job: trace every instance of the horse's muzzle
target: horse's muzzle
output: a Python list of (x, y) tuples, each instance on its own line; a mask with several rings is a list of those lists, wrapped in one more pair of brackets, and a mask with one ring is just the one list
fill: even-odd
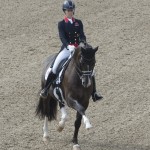
[(91, 78), (88, 76), (86, 76), (82, 78), (82, 85), (86, 88), (88, 88), (91, 84)]

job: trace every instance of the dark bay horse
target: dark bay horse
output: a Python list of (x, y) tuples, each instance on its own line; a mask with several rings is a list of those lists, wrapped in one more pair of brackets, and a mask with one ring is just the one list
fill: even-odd
[[(82, 118), (85, 125), (86, 129), (88, 129), (92, 127), (90, 123), (88, 118), (86, 117), (85, 112), (88, 107), (93, 87), (92, 77), (95, 64), (95, 54), (98, 49), (98, 47), (94, 48), (91, 46), (87, 44), (86, 46), (82, 47), (79, 46), (75, 51), (64, 74), (63, 79), (60, 85), (59, 90), (59, 92), (58, 96), (56, 93), (58, 88), (57, 88), (52, 84), (49, 91), (48, 97), (45, 99), (40, 98), (36, 109), (36, 113), (39, 117), (44, 118), (45, 118), (43, 129), (44, 133), (43, 138), (44, 142), (47, 142), (49, 136), (48, 135), (48, 121), (51, 121), (56, 119), (57, 115), (57, 107), (58, 103), (59, 103), (61, 114), (61, 119), (59, 123), (58, 132), (62, 131), (65, 125), (67, 118), (66, 106), (68, 106), (76, 110), (76, 119), (74, 124), (75, 128), (73, 139), (72, 141), (74, 145), (73, 144), (73, 149), (76, 150), (80, 150), (80, 146), (78, 144), (78, 133), (81, 123)], [(45, 83), (45, 79), (46, 73), (49, 67), (53, 61), (55, 57), (56, 56), (50, 56), (45, 62), (42, 74), (42, 81), (41, 88), (43, 89)], [(61, 96), (64, 103), (60, 101), (58, 101), (59, 97), (59, 93)]]

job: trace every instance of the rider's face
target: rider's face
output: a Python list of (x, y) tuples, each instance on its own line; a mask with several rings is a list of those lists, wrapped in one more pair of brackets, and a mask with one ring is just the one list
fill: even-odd
[(74, 10), (72, 9), (68, 10), (66, 10), (65, 13), (67, 18), (72, 18), (74, 13)]

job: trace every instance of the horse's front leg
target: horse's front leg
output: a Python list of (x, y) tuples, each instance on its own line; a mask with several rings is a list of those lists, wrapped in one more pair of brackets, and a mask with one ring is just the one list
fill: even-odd
[(43, 140), (46, 145), (49, 139), (48, 130), (48, 119), (49, 118), (45, 117), (43, 129), (44, 134), (43, 135)]
[(90, 123), (89, 119), (86, 117), (85, 112), (85, 111), (87, 107), (85, 109), (77, 100), (70, 98), (69, 97), (70, 102), (69, 100), (69, 105), (78, 112), (82, 115), (84, 124), (85, 124), (86, 129), (90, 129), (92, 126)]
[[(74, 145), (73, 146), (73, 150), (80, 150), (80, 147), (78, 143), (78, 132), (81, 124), (81, 120), (83, 116), (83, 121), (86, 127), (86, 129), (88, 129), (92, 127), (92, 125), (90, 123), (88, 118), (86, 117), (85, 112), (85, 111), (87, 107), (84, 108), (77, 100), (70, 98), (69, 99), (69, 106), (76, 110), (77, 111), (77, 115), (75, 123), (75, 130), (73, 140)], [(88, 107), (88, 102), (87, 105)]]
[(66, 120), (67, 120), (67, 113), (66, 108), (63, 104), (59, 103), (61, 114), (61, 119), (59, 123), (58, 130), (60, 132), (64, 129)]
[(73, 149), (76, 150), (80, 150), (80, 147), (78, 143), (78, 135), (79, 129), (81, 125), (82, 115), (81, 114), (77, 112), (76, 116), (76, 120), (74, 124), (75, 128), (74, 134), (72, 142), (74, 143)]

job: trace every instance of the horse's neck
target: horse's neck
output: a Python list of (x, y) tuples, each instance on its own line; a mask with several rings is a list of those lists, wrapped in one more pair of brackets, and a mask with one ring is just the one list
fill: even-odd
[(80, 80), (80, 79), (77, 73), (76, 68), (77, 64), (74, 58), (72, 58), (72, 60), (70, 62), (68, 67), (66, 71), (67, 71), (67, 78), (74, 81), (71, 81), (76, 83), (77, 81), (79, 84)]
[(80, 48), (77, 48), (72, 58), (71, 59), (71, 60), (66, 70), (65, 75), (65, 81), (66, 81), (73, 84), (79, 85), (81, 82), (76, 70), (77, 63), (78, 61), (78, 57), (80, 53)]
[(72, 73), (77, 75), (76, 68), (77, 64), (73, 58), (70, 63), (70, 68), (72, 71)]

